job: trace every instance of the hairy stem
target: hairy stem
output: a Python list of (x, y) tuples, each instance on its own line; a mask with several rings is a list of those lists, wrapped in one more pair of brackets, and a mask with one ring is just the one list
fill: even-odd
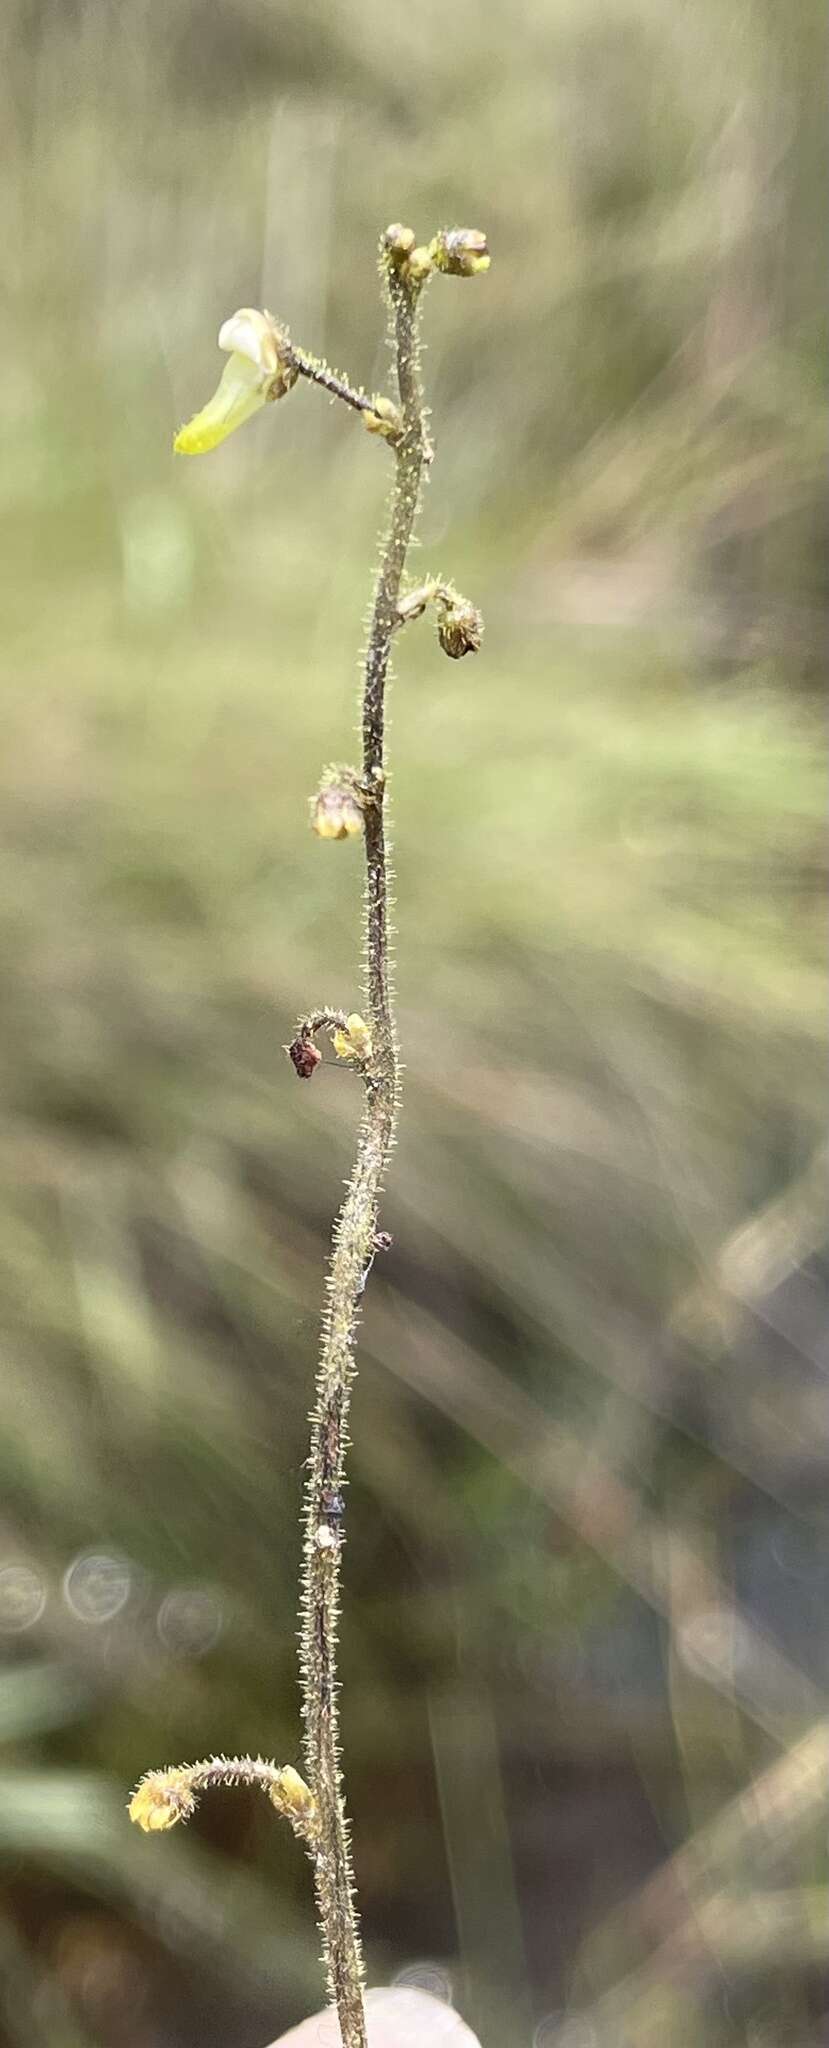
[(148, 1772), (139, 1782), (129, 1806), (130, 1818), (146, 1832), (163, 1831), (192, 1816), (200, 1793), (218, 1786), (245, 1784), (258, 1787), (266, 1793), (275, 1809), (289, 1820), (296, 1834), (308, 1843), (315, 1842), (317, 1826), (316, 1805), (310, 1789), (291, 1765), (280, 1767), (263, 1757), (218, 1755), (197, 1762)]
[(315, 383), (359, 412), (371, 412), (372, 400), (362, 391), (352, 386), (344, 379), (331, 370), (326, 363), (291, 343), (290, 348), (290, 359), (299, 375)]
[(396, 468), (388, 531), (383, 545), (365, 661), (362, 718), (366, 877), (364, 971), (372, 1047), (364, 1072), (366, 1099), (353, 1172), (334, 1227), (305, 1493), (300, 1662), (307, 1776), (317, 1804), (319, 1833), (314, 1855), (316, 1894), (330, 1992), (336, 2003), (344, 2048), (368, 2048), (362, 1994), (362, 1969), (348, 1828), (342, 1792), (336, 1655), (340, 1594), (341, 1534), (332, 1528), (331, 1503), (338, 1498), (344, 1479), (356, 1331), (366, 1275), (373, 1253), (380, 1193), (392, 1141), (398, 1100), (398, 1061), (389, 972), (389, 862), (385, 830), (385, 691), (402, 577), (418, 506), (427, 445), (417, 361), (417, 309), (421, 286), (390, 263), (388, 277), (403, 427), (395, 446)]

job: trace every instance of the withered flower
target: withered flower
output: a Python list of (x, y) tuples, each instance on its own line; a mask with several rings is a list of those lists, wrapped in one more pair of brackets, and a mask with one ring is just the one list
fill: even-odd
[(311, 1039), (300, 1036), (285, 1048), (288, 1056), (299, 1078), (310, 1079), (322, 1059), (322, 1055)]
[(477, 608), (464, 598), (453, 596), (449, 602), (441, 605), (438, 615), (438, 637), (441, 648), (451, 659), (459, 659), (471, 652), (477, 652), (480, 648), (483, 631), (483, 619)]

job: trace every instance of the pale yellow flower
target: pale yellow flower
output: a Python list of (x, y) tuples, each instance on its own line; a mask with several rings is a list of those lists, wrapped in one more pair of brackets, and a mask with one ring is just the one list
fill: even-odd
[(314, 832), (323, 839), (342, 839), (358, 835), (364, 831), (364, 810), (359, 778), (354, 768), (333, 764), (324, 771), (319, 790), (311, 801), (311, 825)]
[(198, 455), (213, 449), (267, 403), (282, 397), (296, 381), (298, 373), (292, 362), (287, 338), (268, 313), (244, 307), (223, 323), (217, 343), (230, 356), (218, 387), (209, 403), (178, 431), (174, 443), (175, 452)]
[(333, 1033), (332, 1040), (333, 1047), (338, 1058), (364, 1061), (371, 1057), (372, 1044), (370, 1028), (359, 1013), (352, 1013), (347, 1017), (345, 1030), (339, 1028)]
[(138, 1785), (128, 1808), (130, 1820), (147, 1832), (163, 1831), (173, 1826), (180, 1820), (189, 1818), (194, 1811), (195, 1800), (184, 1769), (174, 1767), (167, 1770), (152, 1772), (146, 1775)]
[(340, 839), (359, 835), (364, 830), (364, 818), (362, 809), (349, 789), (327, 788), (320, 791), (313, 801), (311, 823), (313, 831), (320, 837), (326, 839)]

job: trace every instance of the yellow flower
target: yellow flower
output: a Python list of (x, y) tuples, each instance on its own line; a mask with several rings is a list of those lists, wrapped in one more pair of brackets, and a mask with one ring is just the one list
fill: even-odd
[(326, 839), (340, 839), (359, 835), (364, 829), (363, 811), (350, 790), (332, 787), (321, 790), (313, 801), (311, 823), (313, 831), (320, 837)]
[(211, 451), (264, 405), (283, 396), (296, 381), (298, 373), (292, 362), (287, 337), (268, 313), (244, 307), (222, 324), (217, 343), (230, 356), (218, 387), (209, 403), (178, 431), (173, 444), (177, 453), (198, 454)]
[(370, 1028), (359, 1013), (352, 1013), (347, 1017), (345, 1030), (339, 1028), (333, 1033), (332, 1042), (335, 1053), (341, 1058), (364, 1061), (371, 1057), (372, 1044)]
[(187, 1779), (187, 1773), (181, 1769), (172, 1768), (147, 1774), (138, 1785), (128, 1808), (130, 1820), (146, 1832), (163, 1831), (173, 1826), (180, 1820), (189, 1818), (194, 1811), (195, 1800)]
[(311, 801), (311, 828), (322, 839), (342, 839), (358, 835), (364, 831), (363, 799), (358, 773), (349, 766), (333, 765), (325, 769), (319, 789)]

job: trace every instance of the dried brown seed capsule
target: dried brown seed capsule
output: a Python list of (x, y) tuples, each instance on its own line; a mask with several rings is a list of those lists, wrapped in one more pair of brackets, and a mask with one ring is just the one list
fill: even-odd
[(440, 611), (438, 619), (438, 637), (441, 648), (450, 658), (459, 659), (471, 652), (477, 652), (480, 648), (483, 631), (483, 619), (478, 609), (466, 600), (458, 599), (448, 604)]
[(316, 1068), (321, 1062), (322, 1056), (318, 1049), (310, 1039), (299, 1037), (285, 1048), (299, 1078), (310, 1079)]

